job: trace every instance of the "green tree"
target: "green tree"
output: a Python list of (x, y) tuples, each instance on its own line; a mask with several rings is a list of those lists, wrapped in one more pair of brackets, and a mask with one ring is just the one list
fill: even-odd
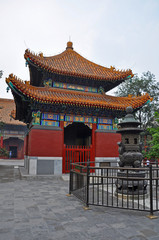
[(152, 140), (150, 141), (149, 142), (149, 150), (146, 154), (145, 152), (145, 156), (149, 159), (157, 159), (155, 160), (159, 159), (159, 113), (156, 112), (155, 115), (155, 122), (154, 120), (155, 127), (153, 127), (149, 129), (148, 130), (152, 136)]
[(9, 157), (9, 153), (5, 148), (1, 148), (0, 146), (0, 157)]
[(153, 75), (150, 71), (149, 71), (142, 73), (141, 77), (139, 77), (136, 73), (132, 79), (128, 80), (127, 80), (121, 84), (119, 86), (116, 92), (115, 91), (116, 96), (128, 96), (129, 94), (135, 96), (140, 96), (146, 93), (148, 93), (152, 98), (153, 96), (153, 101), (148, 104), (146, 104), (135, 113), (135, 116), (142, 124), (143, 129), (145, 130), (149, 127), (153, 127), (154, 123), (154, 114), (155, 112), (159, 112), (159, 82), (156, 81), (155, 77), (154, 73)]

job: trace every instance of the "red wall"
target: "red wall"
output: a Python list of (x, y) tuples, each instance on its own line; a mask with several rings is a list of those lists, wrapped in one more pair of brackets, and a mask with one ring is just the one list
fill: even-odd
[(50, 130), (38, 129), (31, 129), (29, 133), (28, 144), (28, 156), (37, 156), (56, 157), (62, 157), (63, 143), (63, 131)]
[(24, 155), (28, 155), (28, 144), (29, 134), (27, 134), (24, 139)]
[(98, 157), (118, 157), (119, 155), (118, 151), (118, 147), (117, 142), (120, 142), (121, 140), (121, 135), (116, 133), (112, 133), (96, 132), (95, 139), (95, 143), (96, 151), (95, 156)]
[[(64, 142), (63, 131), (52, 130), (36, 129), (34, 129), (34, 128), (30, 130), (28, 138), (28, 148), (26, 148), (25, 147), (25, 151), (28, 149), (28, 154), (26, 151), (26, 155), (31, 156), (35, 156), (58, 157), (62, 157), (63, 151)], [(95, 156), (98, 157), (119, 157), (117, 141), (118, 142), (122, 141), (121, 140), (121, 135), (116, 133), (95, 132)]]

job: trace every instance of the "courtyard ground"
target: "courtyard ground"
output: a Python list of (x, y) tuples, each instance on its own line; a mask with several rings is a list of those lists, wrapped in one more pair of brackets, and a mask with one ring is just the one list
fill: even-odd
[[(65, 181), (60, 177), (39, 177), (35, 178), (27, 177), (21, 177), (17, 162), (8, 164), (1, 161), (0, 164), (0, 240), (71, 240), (84, 240), (82, 239), (89, 240), (93, 239), (102, 240), (123, 240), (127, 239), (136, 240), (144, 240), (148, 239), (155, 240), (159, 240), (159, 218), (151, 220), (146, 217), (147, 213), (134, 211), (97, 207), (91, 207), (91, 210), (84, 210), (81, 202), (73, 196), (69, 197), (65, 196), (68, 192), (68, 184), (67, 177)], [(23, 166), (23, 163), (19, 161), (19, 165)]]

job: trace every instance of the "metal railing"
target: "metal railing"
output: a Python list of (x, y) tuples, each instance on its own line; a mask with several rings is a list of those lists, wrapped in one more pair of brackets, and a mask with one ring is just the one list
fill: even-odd
[(126, 209), (144, 211), (149, 212), (151, 216), (157, 211), (159, 211), (159, 167), (150, 165), (149, 167), (133, 168), (107, 167), (94, 167), (90, 166), (90, 162), (85, 163), (72, 163), (71, 165), (69, 189), (69, 193), (74, 195), (83, 202), (84, 202), (87, 207), (90, 205)]

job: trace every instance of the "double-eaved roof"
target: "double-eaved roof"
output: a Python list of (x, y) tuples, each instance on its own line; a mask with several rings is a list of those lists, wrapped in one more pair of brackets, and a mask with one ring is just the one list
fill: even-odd
[[(104, 91), (112, 88), (118, 85), (123, 81), (133, 76), (132, 71), (130, 70), (122, 71), (116, 70), (112, 67), (108, 68), (98, 65), (84, 58), (72, 49), (72, 42), (68, 42), (66, 50), (60, 54), (52, 57), (45, 57), (41, 54), (37, 55), (32, 53), (26, 49), (24, 57), (29, 65), (31, 76), (30, 82), (24, 82), (16, 77), (12, 74), (5, 80), (11, 89), (16, 102), (16, 119), (29, 123), (33, 109), (40, 110), (47, 108), (47, 111), (64, 112), (68, 113), (72, 111), (75, 112), (79, 112), (82, 114), (103, 116), (108, 115), (116, 117), (123, 116), (125, 113), (126, 107), (131, 106), (136, 110), (152, 99), (148, 94), (141, 96), (117, 97), (106, 95)], [(56, 88), (55, 85), (60, 85), (61, 83), (66, 84), (72, 84), (71, 86), (74, 90), (67, 88)], [(89, 87), (96, 90), (96, 92), (89, 92), (84, 90)], [(84, 91), (77, 91), (76, 86), (79, 84)], [(47, 81), (51, 81), (51, 85), (45, 86)]]

